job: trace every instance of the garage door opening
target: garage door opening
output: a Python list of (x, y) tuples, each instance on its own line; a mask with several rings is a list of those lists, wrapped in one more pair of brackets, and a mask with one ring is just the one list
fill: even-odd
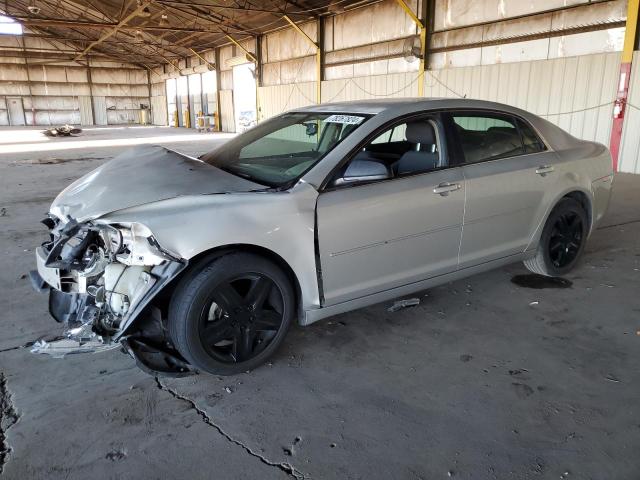
[(237, 65), (233, 67), (233, 83), (234, 111), (236, 132), (241, 133), (256, 125), (257, 119), (256, 92), (255, 65), (252, 63)]

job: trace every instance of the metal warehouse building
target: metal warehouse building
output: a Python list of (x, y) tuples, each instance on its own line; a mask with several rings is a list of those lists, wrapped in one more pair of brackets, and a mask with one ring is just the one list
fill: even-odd
[(638, 2), (619, 0), (583, 1), (489, 1), (439, 0), (419, 2), (367, 1), (307, 2), (303, 5), (275, 2), (241, 5), (169, 1), (139, 2), (127, 8), (113, 1), (85, 4), (64, 0), (60, 2), (8, 2), (2, 27), (24, 32), (0, 36), (0, 125), (128, 125), (142, 122), (196, 128), (199, 120), (212, 122), (224, 132), (235, 132), (242, 112), (259, 121), (292, 108), (320, 102), (407, 96), (480, 98), (510, 104), (538, 113), (580, 138), (595, 140), (619, 149), (619, 171), (640, 173), (639, 155), (640, 101), (638, 61), (633, 62)]
[(0, 0), (0, 480), (548, 480), (640, 480), (640, 0)]

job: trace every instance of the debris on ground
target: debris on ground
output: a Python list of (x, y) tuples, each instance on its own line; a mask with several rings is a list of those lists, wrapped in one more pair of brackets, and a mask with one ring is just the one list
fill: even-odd
[(58, 127), (53, 127), (43, 131), (43, 134), (50, 137), (68, 136), (77, 135), (82, 133), (82, 129), (66, 124)]
[(233, 392), (233, 391), (230, 387), (226, 386), (225, 385), (224, 389), (228, 394), (229, 392), (229, 394)]
[(418, 305), (420, 304), (420, 298), (409, 298), (411, 299), (406, 299), (395, 301), (393, 305), (392, 305), (386, 310), (389, 312), (395, 312), (401, 309)]
[(104, 351), (112, 350), (120, 347), (120, 343), (115, 343), (107, 344), (95, 339), (89, 341), (83, 342), (69, 338), (57, 338), (52, 341), (47, 341), (43, 339), (34, 342), (30, 351), (35, 354), (47, 354), (54, 358), (62, 358), (69, 354), (88, 353), (98, 353)]
[(120, 461), (124, 460), (127, 456), (126, 450), (122, 449), (115, 449), (105, 454), (105, 458), (113, 462)]
[(537, 301), (533, 301), (529, 303), (530, 306), (534, 306), (539, 304), (539, 302)]

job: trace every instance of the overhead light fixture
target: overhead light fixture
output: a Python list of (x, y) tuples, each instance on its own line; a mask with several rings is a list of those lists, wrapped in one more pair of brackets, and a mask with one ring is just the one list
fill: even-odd
[[(138, 16), (147, 18), (151, 16), (151, 14), (150, 10), (148, 6), (145, 6), (138, 14)], [(142, 0), (137, 0), (138, 9), (139, 8), (142, 6), (143, 3)]]
[(160, 27), (165, 27), (169, 26), (168, 17), (168, 15), (166, 14), (162, 14), (161, 17), (159, 24)]
[(34, 15), (38, 15), (39, 14), (41, 10), (40, 7), (39, 7), (34, 4), (30, 5), (27, 8), (30, 13)]

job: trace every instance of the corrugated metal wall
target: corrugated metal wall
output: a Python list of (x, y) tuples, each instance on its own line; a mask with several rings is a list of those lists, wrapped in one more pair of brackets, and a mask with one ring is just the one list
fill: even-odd
[(519, 107), (544, 117), (577, 137), (608, 144), (612, 122), (612, 104), (615, 98), (619, 70), (620, 54), (616, 52), (546, 60), (443, 69), (427, 72), (425, 79), (425, 95), (432, 97), (465, 97), (501, 102)]
[[(55, 64), (27, 65), (23, 58), (3, 57), (0, 61), (0, 96), (18, 96), (22, 97), (28, 125), (57, 125), (66, 123), (92, 125), (94, 120), (88, 114), (92, 108), (98, 125), (98, 118), (107, 118), (110, 124), (138, 123), (140, 104), (149, 104), (149, 90), (146, 70), (136, 66), (122, 63), (94, 61), (91, 65), (91, 78), (88, 74), (88, 67), (62, 62)], [(8, 125), (6, 107), (0, 106), (0, 125)], [(100, 97), (104, 100), (100, 105), (81, 99), (89, 96)], [(97, 109), (104, 104), (105, 111)]]
[(281, 85), (276, 85), (258, 88), (258, 117), (260, 121), (281, 113), (288, 110), (316, 103), (314, 99), (316, 94), (315, 90), (316, 86), (316, 82), (304, 82), (304, 83)]
[(628, 101), (621, 142), (619, 166), (620, 171), (640, 174), (640, 50), (634, 53)]
[(80, 117), (80, 121), (82, 125), (93, 125), (93, 115), (92, 100), (91, 96), (79, 96), (78, 99), (79, 103)]
[(235, 132), (235, 120), (233, 98), (233, 90), (220, 90), (220, 94), (221, 130), (224, 132)]
[[(425, 95), (431, 97), (459, 97), (476, 98), (514, 105), (542, 116), (579, 138), (597, 141), (608, 145), (611, 131), (613, 102), (616, 94), (620, 57), (620, 53), (602, 53), (598, 54), (536, 61), (454, 68), (428, 71), (425, 77)], [(322, 103), (372, 98), (417, 97), (418, 74), (413, 72), (322, 81)], [(260, 120), (265, 119), (291, 109), (315, 103), (315, 82), (305, 82), (300, 84), (276, 85), (259, 88)], [(620, 166), (621, 171), (640, 173), (640, 110), (629, 107), (621, 147), (622, 156)], [(640, 60), (637, 52), (631, 82), (630, 103), (640, 107)]]
[[(162, 125), (160, 126), (168, 125), (167, 100), (165, 82), (163, 81), (157, 81), (151, 84), (150, 100), (151, 104), (151, 123), (155, 125)], [(158, 75), (156, 73), (154, 80), (157, 80)]]
[(417, 85), (418, 75), (414, 72), (407, 73), (397, 73), (382, 75), (377, 75), (334, 80), (330, 80), (322, 82), (322, 99), (323, 103), (342, 101), (357, 100), (372, 98), (416, 97), (418, 92)]
[[(398, 73), (396, 74), (381, 75), (322, 81), (322, 103), (356, 100), (371, 98), (412, 97), (417, 96), (417, 73)], [(297, 84), (277, 85), (258, 88), (259, 95), (260, 121), (285, 111), (315, 103), (315, 94), (316, 82), (306, 82)]]
[(151, 97), (152, 124), (162, 126), (168, 125), (167, 104), (167, 97), (163, 95)]

